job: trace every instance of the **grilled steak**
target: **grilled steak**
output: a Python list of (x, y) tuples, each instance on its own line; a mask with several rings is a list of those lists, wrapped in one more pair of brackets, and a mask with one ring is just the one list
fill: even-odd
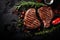
[(44, 7), (39, 8), (38, 11), (39, 15), (42, 20), (44, 24), (44, 27), (47, 28), (50, 26), (51, 19), (53, 18), (53, 13), (51, 7), (44, 6)]
[(25, 28), (34, 29), (40, 26), (40, 21), (37, 19), (36, 14), (36, 10), (33, 8), (31, 8), (27, 10), (25, 14), (24, 21), (24, 25), (27, 27)]

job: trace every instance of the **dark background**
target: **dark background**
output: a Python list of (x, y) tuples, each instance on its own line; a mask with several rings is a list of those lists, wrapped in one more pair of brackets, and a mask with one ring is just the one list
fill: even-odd
[[(16, 1), (17, 2), (22, 0), (0, 0), (0, 38), (5, 39), (9, 39), (7, 40), (11, 39), (20, 40), (26, 40), (24, 39), (29, 40), (59, 40), (60, 38), (59, 39), (60, 33), (60, 31), (58, 30), (55, 31), (51, 33), (47, 34), (47, 36), (42, 35), (36, 36), (31, 36), (33, 37), (30, 36), (26, 33), (20, 32), (20, 30), (17, 31), (17, 33), (15, 29), (16, 25), (17, 17), (19, 16), (12, 14), (11, 8), (15, 5)], [(51, 5), (49, 5), (53, 8), (51, 9), (55, 9), (60, 10), (60, 1), (58, 0), (54, 0), (54, 3)], [(55, 14), (55, 17), (60, 17), (60, 15), (59, 14)], [(42, 1), (44, 4), (43, 0)], [(29, 0), (25, 0), (27, 1)], [(13, 27), (13, 25), (14, 25), (14, 26)], [(27, 36), (26, 37), (26, 35), (27, 35)]]

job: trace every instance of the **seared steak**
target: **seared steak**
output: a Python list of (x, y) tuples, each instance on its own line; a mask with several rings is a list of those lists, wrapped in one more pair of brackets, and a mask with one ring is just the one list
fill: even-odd
[(51, 7), (44, 6), (44, 7), (39, 8), (38, 11), (39, 15), (42, 20), (44, 24), (44, 27), (47, 28), (50, 26), (51, 19), (53, 18), (53, 13)]
[(25, 14), (24, 21), (24, 25), (27, 27), (25, 28), (34, 29), (40, 26), (40, 21), (37, 19), (36, 14), (36, 10), (33, 8), (31, 8), (27, 10)]

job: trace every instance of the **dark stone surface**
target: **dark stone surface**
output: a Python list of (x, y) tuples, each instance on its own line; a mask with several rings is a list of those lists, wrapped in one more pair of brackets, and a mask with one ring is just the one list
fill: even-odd
[[(2, 39), (8, 39), (9, 40), (9, 39), (15, 39), (15, 40), (25, 40), (26, 39), (26, 40), (57, 40), (60, 39), (59, 37), (60, 36), (60, 33), (58, 29), (56, 32), (53, 32), (53, 33), (48, 34), (48, 36), (41, 36), (41, 35), (40, 36), (32, 36), (32, 37), (27, 34), (28, 34), (20, 31), (20, 30), (17, 30), (16, 32), (15, 27), (16, 27), (16, 21), (17, 21), (17, 18), (19, 16), (12, 14), (12, 12), (10, 10), (12, 8), (16, 2), (20, 1), (20, 0), (0, 0), (0, 36)], [(52, 4), (53, 5), (52, 7), (57, 9), (56, 5), (57, 6), (57, 4), (59, 4), (60, 3), (60, 1), (56, 0), (54, 4)], [(28, 1), (28, 0), (25, 0)], [(55, 4), (56, 3), (56, 4)], [(14, 21), (13, 20), (14, 20)], [(13, 21), (13, 22), (12, 22)], [(13, 25), (12, 25), (13, 24)], [(8, 27), (8, 28), (7, 28)], [(8, 30), (7, 30), (8, 29)]]

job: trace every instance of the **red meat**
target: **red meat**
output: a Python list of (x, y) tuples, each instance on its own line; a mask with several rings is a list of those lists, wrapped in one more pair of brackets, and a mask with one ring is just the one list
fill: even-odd
[(44, 24), (44, 27), (47, 28), (50, 26), (51, 19), (53, 18), (53, 13), (51, 7), (44, 6), (44, 7), (39, 8), (38, 11), (39, 15), (42, 20)]
[(36, 10), (33, 8), (31, 8), (27, 10), (25, 14), (24, 21), (24, 25), (27, 27), (25, 28), (34, 29), (40, 26), (40, 21), (37, 19), (36, 14)]

